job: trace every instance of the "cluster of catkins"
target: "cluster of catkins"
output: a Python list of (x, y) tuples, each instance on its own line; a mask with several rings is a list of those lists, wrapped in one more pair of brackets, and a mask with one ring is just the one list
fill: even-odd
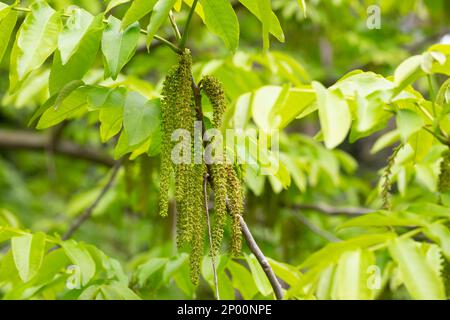
[[(243, 194), (241, 184), (232, 164), (221, 163), (206, 165), (203, 156), (201, 161), (194, 161), (194, 139), (202, 139), (194, 136), (195, 122), (200, 113), (196, 109), (191, 70), (192, 62), (190, 54), (187, 50), (179, 56), (178, 64), (169, 71), (163, 85), (161, 105), (162, 119), (161, 165), (160, 174), (160, 215), (167, 216), (169, 207), (169, 189), (171, 177), (175, 176), (175, 197), (177, 216), (177, 243), (180, 248), (186, 244), (191, 247), (190, 261), (191, 279), (196, 285), (199, 279), (201, 261), (204, 252), (205, 236), (207, 232), (207, 218), (206, 207), (209, 203), (208, 192), (204, 193), (204, 179), (208, 176), (214, 195), (214, 219), (212, 235), (213, 245), (211, 254), (216, 255), (219, 251), (228, 214), (232, 217), (232, 252), (236, 255), (240, 253), (241, 240), (240, 217), (243, 211)], [(219, 81), (213, 77), (207, 75), (201, 82), (201, 88), (212, 104), (214, 113), (213, 126), (217, 129), (221, 128), (223, 115), (226, 108), (226, 102), (224, 92)], [(172, 132), (177, 129), (184, 129), (191, 133), (190, 145), (184, 146), (177, 150), (191, 150), (191, 163), (174, 164), (171, 157), (174, 145), (180, 143), (190, 143), (186, 141), (172, 141)]]

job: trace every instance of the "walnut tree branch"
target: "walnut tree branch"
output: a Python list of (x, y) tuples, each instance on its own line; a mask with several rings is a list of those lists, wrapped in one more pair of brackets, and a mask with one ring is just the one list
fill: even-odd
[(266, 275), (274, 291), (275, 295), (278, 300), (283, 300), (283, 290), (276, 276), (267, 259), (259, 247), (249, 229), (245, 221), (241, 215), (240, 220), (241, 229), (250, 251), (254, 254)]
[(65, 234), (61, 238), (62, 240), (66, 240), (70, 238), (81, 226), (85, 221), (91, 217), (94, 210), (98, 205), (102, 199), (110, 189), (113, 185), (118, 172), (122, 165), (122, 160), (115, 163), (113, 168), (109, 179), (105, 186), (102, 189), (99, 194), (94, 201), (71, 225)]
[(16, 130), (12, 131), (6, 130), (0, 130), (0, 149), (15, 149), (36, 150), (47, 151), (50, 145), (52, 152), (59, 154), (93, 162), (111, 167), (115, 164), (115, 160), (101, 150), (86, 146), (82, 146), (68, 140), (58, 139), (57, 141), (53, 138), (43, 134), (40, 134), (23, 130)]

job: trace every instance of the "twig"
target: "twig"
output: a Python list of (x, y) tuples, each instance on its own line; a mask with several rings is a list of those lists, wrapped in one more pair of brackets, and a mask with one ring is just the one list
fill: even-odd
[(203, 183), (203, 188), (205, 203), (205, 213), (206, 215), (208, 232), (210, 249), (211, 257), (211, 263), (213, 271), (215, 289), (216, 299), (220, 300), (218, 283), (216, 266), (215, 259), (215, 255), (213, 250), (213, 246), (211, 228), (210, 218), (209, 211), (208, 203), (207, 188), (209, 174), (205, 172)]
[[(0, 148), (16, 149), (40, 150), (44, 151), (48, 150), (49, 143), (51, 143), (52, 138), (46, 135), (31, 132), (23, 130), (7, 131), (9, 130), (0, 130)], [(59, 154), (90, 161), (100, 164), (112, 167), (115, 163), (115, 160), (101, 150), (86, 146), (82, 146), (67, 140), (59, 139), (52, 147), (52, 152)]]
[(195, 11), (196, 6), (198, 2), (198, 0), (194, 0), (193, 2), (186, 21), (185, 28), (184, 28), (182, 37), (180, 41), (179, 46), (182, 49), (186, 48), (185, 47), (188, 36), (189, 27), (194, 13)]
[(110, 177), (107, 183), (103, 188), (95, 200), (72, 224), (68, 230), (61, 238), (62, 240), (66, 240), (70, 238), (80, 227), (86, 220), (90, 218), (94, 210), (112, 186), (119, 170), (121, 167), (123, 161), (118, 161), (114, 166), (111, 173)]
[(298, 220), (308, 228), (314, 233), (321, 237), (330, 242), (340, 242), (341, 240), (333, 234), (327, 231), (320, 228), (309, 220), (301, 214), (294, 214), (295, 218)]
[(368, 208), (350, 207), (334, 207), (327, 204), (318, 203), (316, 204), (300, 204), (291, 206), (292, 209), (308, 209), (318, 211), (326, 214), (333, 215), (339, 215), (358, 216), (370, 213), (374, 211), (374, 210)]
[(247, 225), (242, 216), (240, 216), (240, 221), (241, 229), (246, 240), (248, 246), (250, 250), (256, 257), (258, 261), (266, 275), (274, 291), (275, 295), (278, 300), (283, 300), (283, 290), (275, 274), (268, 261), (254, 239)]
[(181, 34), (178, 28), (175, 17), (172, 10), (170, 10), (169, 13), (169, 19), (171, 24), (174, 31), (175, 36), (177, 40), (181, 40)]

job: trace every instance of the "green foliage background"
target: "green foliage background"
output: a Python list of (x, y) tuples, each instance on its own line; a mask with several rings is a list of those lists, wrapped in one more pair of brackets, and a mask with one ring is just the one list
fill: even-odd
[[(175, 247), (174, 212), (166, 218), (158, 217), (160, 122), (159, 100), (162, 82), (184, 43), (193, 53), (195, 79), (210, 73), (222, 81), (229, 104), (223, 128), (280, 130), (280, 169), (268, 176), (259, 175), (262, 163), (241, 167), (246, 193), (245, 220), (284, 288), (285, 299), (448, 299), (449, 293), (450, 229), (450, 196), (448, 160), (450, 127), (450, 44), (438, 44), (450, 31), (448, 14), (450, 3), (444, 0), (379, 1), (335, 0), (199, 0), (187, 33), (185, 29), (193, 0), (96, 0), (0, 2), (0, 298), (9, 299), (214, 299), (213, 274), (208, 253), (204, 254), (201, 283), (196, 287), (189, 280), (188, 253)], [(227, 254), (231, 231), (227, 229), (217, 268), (220, 297), (226, 299), (274, 299), (274, 292), (259, 263), (246, 247), (238, 259)], [(85, 214), (109, 180), (118, 158), (123, 162), (112, 185), (70, 239), (61, 238), (72, 224)], [(377, 4), (381, 14), (381, 29), (368, 29), (369, 6)], [(171, 9), (183, 38), (179, 41), (168, 16)], [(212, 119), (210, 102), (204, 98), (205, 123)]]

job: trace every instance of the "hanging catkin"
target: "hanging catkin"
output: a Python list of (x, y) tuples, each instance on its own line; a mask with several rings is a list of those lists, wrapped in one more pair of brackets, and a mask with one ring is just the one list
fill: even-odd
[(446, 192), (450, 191), (450, 153), (448, 150), (444, 155), (442, 162), (441, 160), (440, 168), (440, 172), (438, 182), (438, 191), (442, 193), (446, 193)]
[[(161, 105), (162, 113), (162, 129), (163, 133), (161, 151), (161, 180), (160, 211), (162, 216), (168, 215), (168, 195), (170, 180), (173, 172), (175, 179), (175, 197), (177, 212), (177, 243), (179, 247), (187, 244), (191, 246), (190, 265), (192, 282), (198, 283), (201, 259), (203, 255), (205, 230), (206, 223), (204, 203), (203, 184), (203, 177), (206, 171), (204, 162), (197, 164), (193, 164), (194, 128), (196, 117), (193, 94), (191, 83), (191, 70), (192, 62), (190, 53), (187, 51), (179, 56), (178, 64), (169, 71), (163, 85)], [(176, 130), (180, 130), (179, 140), (172, 142), (172, 135)], [(176, 144), (178, 153), (174, 152)]]
[[(213, 243), (211, 254), (215, 255), (218, 251), (223, 236), (223, 232), (228, 210), (232, 218), (232, 252), (236, 255), (240, 253), (241, 241), (240, 216), (243, 211), (243, 194), (240, 181), (232, 165), (224, 162), (211, 164), (208, 168), (202, 155), (201, 161), (195, 161), (194, 147), (203, 145), (202, 137), (196, 137), (194, 128), (197, 115), (192, 83), (192, 63), (190, 53), (187, 51), (180, 55), (178, 64), (169, 71), (163, 84), (161, 104), (162, 113), (162, 129), (160, 194), (160, 215), (167, 216), (169, 204), (169, 187), (172, 174), (175, 179), (175, 199), (177, 211), (177, 243), (179, 247), (186, 245), (191, 246), (190, 261), (190, 269), (191, 279), (194, 284), (198, 284), (207, 230), (207, 215), (205, 207), (208, 203), (208, 192), (204, 192), (205, 177), (207, 172), (211, 175), (212, 189), (214, 193), (215, 209), (215, 222), (213, 226)], [(202, 80), (202, 88), (212, 103), (214, 115), (213, 125), (216, 129), (220, 129), (226, 106), (226, 102), (224, 92), (218, 79), (208, 76)], [(174, 135), (181, 140), (172, 141), (174, 130), (181, 129), (182, 135)], [(220, 160), (225, 160), (223, 153)], [(179, 157), (177, 162), (173, 157)], [(223, 144), (219, 149), (223, 151)]]
[[(232, 165), (225, 161), (224, 145), (220, 150), (223, 153), (218, 158), (221, 162), (212, 164), (211, 169), (213, 185), (213, 189), (215, 197), (215, 224), (213, 230), (213, 254), (217, 254), (223, 237), (223, 231), (226, 220), (227, 212), (227, 200), (228, 202), (228, 209), (232, 218), (232, 251), (233, 255), (239, 255), (241, 246), (241, 239), (240, 216), (243, 211), (243, 194), (240, 182)], [(222, 126), (223, 116), (226, 110), (226, 101), (224, 91), (222, 85), (219, 80), (212, 76), (204, 76), (202, 88), (212, 105), (213, 111), (213, 124), (216, 129), (220, 130)]]
[(390, 196), (391, 184), (392, 186), (391, 180), (392, 168), (393, 168), (395, 164), (395, 160), (398, 153), (403, 146), (401, 144), (396, 147), (393, 150), (391, 155), (388, 159), (388, 163), (382, 174), (382, 186), (381, 194), (383, 206), (383, 209), (387, 210), (391, 210)]
[(228, 166), (227, 169), (227, 192), (229, 204), (229, 208), (232, 218), (232, 254), (237, 257), (240, 253), (242, 242), (242, 235), (240, 222), (241, 216), (243, 213), (243, 206), (244, 202), (243, 197), (243, 192), (241, 182), (237, 176), (236, 172), (232, 166)]
[[(212, 231), (213, 243), (213, 250), (212, 254), (217, 255), (220, 247), (223, 236), (223, 231), (226, 220), (227, 212), (227, 207), (226, 203), (227, 199), (227, 165), (224, 160), (223, 144), (215, 151), (222, 152), (222, 155), (216, 156), (220, 163), (214, 163), (210, 166), (211, 170), (213, 191), (215, 196), (214, 200), (215, 204), (215, 217), (214, 226)], [(215, 129), (220, 129), (222, 125), (222, 120), (226, 107), (225, 95), (220, 82), (215, 78), (211, 76), (204, 76), (202, 83), (203, 83), (202, 87), (206, 95), (209, 99), (212, 105), (213, 111), (213, 125)]]

